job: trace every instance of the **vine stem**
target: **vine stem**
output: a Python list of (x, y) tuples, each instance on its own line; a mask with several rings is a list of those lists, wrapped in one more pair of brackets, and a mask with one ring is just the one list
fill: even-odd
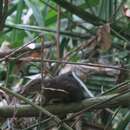
[(57, 125), (61, 124), (62, 126), (68, 130), (74, 130), (72, 128), (65, 123), (60, 120), (60, 118), (59, 118), (48, 111), (42, 107), (36, 104), (34, 104), (34, 103), (23, 96), (10, 90), (10, 89), (0, 86), (0, 90), (1, 89), (7, 93), (14, 96), (19, 99), (23, 101), (28, 104), (29, 104), (33, 107), (37, 109), (39, 111), (43, 113), (49, 117), (51, 117), (53, 120), (54, 118), (54, 120), (57, 124)]

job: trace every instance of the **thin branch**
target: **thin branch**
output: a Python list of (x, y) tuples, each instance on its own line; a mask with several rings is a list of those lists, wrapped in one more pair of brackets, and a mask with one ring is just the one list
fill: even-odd
[(56, 40), (57, 53), (57, 57), (59, 61), (60, 59), (60, 30), (61, 24), (60, 20), (61, 14), (61, 9), (59, 5), (57, 5), (57, 12), (58, 10), (57, 19), (57, 27)]
[[(39, 0), (42, 2), (46, 5), (51, 9), (55, 11), (57, 11), (57, 9), (49, 4), (50, 3), (43, 1), (45, 0)], [(75, 24), (79, 27), (85, 30), (86, 30), (86, 32), (90, 31), (85, 27), (82, 25), (76, 23), (72, 21), (71, 20), (71, 19), (69, 20), (73, 23), (71, 24)], [(66, 13), (65, 12), (61, 12), (62, 14), (62, 18), (63, 16), (66, 17)]]
[[(96, 16), (95, 16), (84, 10), (80, 8), (79, 8), (76, 6), (65, 0), (51, 0), (54, 2), (64, 8), (68, 11), (76, 15), (85, 21), (96, 26), (102, 25), (103, 24), (107, 22), (108, 21), (105, 21)], [(123, 31), (122, 31), (123, 29), (119, 26), (114, 23), (112, 23), (111, 26), (115, 31), (116, 29), (116, 32), (120, 32), (120, 36), (121, 35), (129, 40), (130, 39), (130, 35)], [(112, 32), (113, 34), (113, 31)]]
[(103, 24), (104, 22), (104, 21), (93, 15), (92, 15), (86, 11), (85, 11), (82, 9), (74, 5), (69, 2), (65, 1), (67, 0), (62, 1), (64, 0), (51, 0), (54, 1), (57, 5), (58, 3), (61, 7), (65, 8), (65, 9), (73, 14), (74, 14), (78, 16), (84, 20), (90, 23), (98, 26), (99, 25)]
[(126, 94), (130, 93), (130, 90), (126, 90), (121, 93), (118, 93), (118, 94), (112, 97), (105, 101), (103, 101), (99, 103), (93, 104), (82, 110), (81, 111), (74, 114), (69, 118), (67, 120), (73, 119), (74, 118), (78, 116), (83, 114), (85, 112), (89, 111), (91, 109), (98, 107), (98, 106), (106, 104), (106, 103), (111, 101), (114, 100), (114, 101), (118, 98), (124, 95), (125, 94)]
[(20, 47), (14, 50), (9, 54), (5, 56), (5, 57), (0, 59), (0, 63), (1, 62), (8, 59), (12, 56), (18, 52), (23, 49), (30, 44), (40, 37), (40, 35), (36, 37), (27, 43)]
[[(27, 53), (25, 54), (36, 51), (41, 49), (41, 45), (39, 44), (38, 43), (34, 49), (32, 49), (28, 47), (26, 47), (21, 50), (20, 49), (18, 53), (22, 53), (22, 55), (25, 55), (23, 53)], [(48, 48), (48, 49), (56, 45), (54, 44), (56, 43), (54, 43), (50, 41), (49, 42), (45, 42), (44, 47), (44, 48)], [(6, 52), (2, 51), (4, 52), (0, 52), (0, 58), (2, 58), (8, 55), (14, 51), (14, 49), (13, 49), (8, 52), (4, 51)], [(20, 57), (22, 57), (21, 55)]]
[[(41, 112), (49, 117), (51, 117), (58, 123), (56, 124), (60, 124), (62, 121), (56, 116), (52, 114), (48, 111), (42, 107), (38, 105), (35, 104), (23, 96), (17, 93), (12, 92), (12, 91), (7, 88), (0, 86), (0, 89), (4, 91), (8, 94), (12, 95), (21, 100), (27, 103), (28, 104), (29, 104), (38, 111), (38, 115), (40, 110)], [(63, 127), (64, 127), (68, 130), (74, 130), (65, 123), (62, 123)]]
[(50, 117), (46, 119), (35, 124), (34, 124), (31, 126), (24, 129), (22, 130), (29, 130), (34, 128), (38, 126), (38, 125), (42, 125), (46, 123), (51, 120), (53, 119), (51, 118)]
[[(57, 31), (53, 29), (44, 28), (44, 27), (33, 26), (31, 25), (32, 26), (28, 25), (16, 24), (10, 23), (12, 24), (6, 23), (6, 27), (13, 28), (21, 30), (28, 30), (29, 31), (42, 33), (45, 32), (54, 33), (54, 35)], [(60, 31), (60, 34), (66, 36), (74, 38), (78, 39), (76, 38), (85, 39), (86, 39), (90, 37), (91, 36), (85, 33), (80, 33), (65, 31)]]
[(77, 52), (81, 50), (82, 49), (87, 48), (87, 46), (88, 46), (94, 42), (97, 38), (97, 36), (94, 36), (87, 40), (87, 43), (83, 44), (82, 44), (79, 46), (75, 48), (71, 51), (66, 54), (63, 59), (65, 59), (63, 60), (67, 59), (67, 57), (68, 57), (75, 52)]
[[(72, 113), (77, 112), (84, 109), (85, 108), (87, 108), (93, 105), (94, 104), (102, 103), (103, 102), (107, 102), (104, 104), (102, 104), (95, 107), (96, 108), (89, 109), (89, 112), (95, 110), (107, 108), (115, 108), (119, 106), (125, 107), (129, 107), (130, 103), (129, 101), (130, 97), (130, 92), (128, 93), (116, 98), (115, 100), (107, 101), (114, 97), (118, 95), (118, 94), (109, 95), (105, 96), (96, 97), (88, 99), (86, 99), (80, 102), (64, 104), (60, 104), (46, 105), (44, 108), (50, 112), (56, 115), (64, 115), (68, 113)], [(29, 105), (19, 105), (15, 107), (17, 108), (16, 109), (17, 113), (16, 112), (16, 117), (37, 117), (39, 116), (39, 112), (36, 108)], [(8, 117), (12, 117), (14, 110), (14, 106), (2, 106), (4, 107), (0, 107), (0, 113), (1, 117), (5, 117), (6, 118)]]
[[(120, 67), (107, 65), (99, 64), (92, 63), (88, 63), (74, 62), (61, 61), (55, 60), (44, 59), (43, 62), (56, 63), (68, 64), (79, 65), (83, 65), (93, 67), (107, 68), (115, 69), (118, 70), (122, 70), (130, 72), (130, 70), (128, 69), (127, 69)], [(39, 62), (42, 60), (40, 58), (36, 58), (34, 59), (30, 58), (29, 60), (35, 62)], [(22, 58), (18, 60), (25, 61), (23, 60), (27, 61), (26, 60), (25, 58)], [(9, 59), (12, 60), (14, 60), (14, 58)]]
[[(117, 127), (113, 130), (124, 130), (128, 124), (130, 120), (130, 111), (128, 111), (124, 117), (122, 121), (122, 119), (119, 121)], [(129, 128), (128, 127), (128, 129), (129, 129)]]
[[(41, 108), (43, 106), (45, 102), (44, 91), (45, 86), (44, 83), (44, 79), (43, 75), (44, 73), (43, 72), (45, 68), (44, 69), (44, 64), (43, 59), (44, 61), (44, 54), (45, 56), (44, 51), (44, 35), (41, 35), (41, 94), (40, 92), (41, 96), (40, 104)], [(39, 122), (41, 120), (42, 116), (42, 112), (39, 112)]]
[(45, 89), (44, 85), (45, 87), (44, 82), (44, 76), (43, 78), (44, 72), (44, 68), (45, 70), (43, 59), (44, 61), (44, 54), (45, 56), (44, 47), (44, 35), (42, 35), (41, 38), (41, 45), (42, 43), (41, 48), (41, 95), (42, 97), (41, 104), (42, 107), (45, 101), (44, 100), (43, 94), (44, 96), (44, 87)]

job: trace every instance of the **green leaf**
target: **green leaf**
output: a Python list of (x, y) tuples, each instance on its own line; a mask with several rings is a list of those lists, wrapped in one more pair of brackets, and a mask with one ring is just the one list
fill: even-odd
[(69, 45), (68, 44), (70, 39), (68, 38), (63, 38), (61, 42), (60, 49), (60, 53), (62, 58), (63, 56), (65, 48)]
[[(23, 36), (25, 35), (24, 32), (25, 31), (21, 31), (14, 29), (11, 34), (11, 36), (12, 40), (11, 40), (13, 48), (14, 47), (18, 47), (22, 45), (23, 43)], [(17, 3), (17, 10), (16, 15), (14, 21), (16, 24), (21, 23), (21, 19), (22, 13), (24, 6), (24, 1), (22, 0), (21, 1)]]
[(57, 19), (57, 12), (53, 10), (49, 10), (48, 13), (48, 14), (45, 21), (45, 25), (47, 26), (55, 24), (55, 23)]
[(89, 7), (97, 6), (99, 4), (99, 0), (85, 0), (86, 8), (91, 8)]
[(41, 13), (41, 11), (36, 1), (25, 0), (25, 2), (29, 9), (30, 8), (31, 8), (33, 12), (34, 17), (36, 21), (39, 26), (43, 26), (44, 24), (43, 17)]

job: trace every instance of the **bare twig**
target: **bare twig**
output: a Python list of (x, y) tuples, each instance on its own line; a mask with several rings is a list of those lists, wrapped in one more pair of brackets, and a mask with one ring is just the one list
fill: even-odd
[(42, 107), (38, 105), (35, 104), (23, 96), (17, 93), (12, 92), (12, 91), (7, 88), (0, 86), (0, 90), (1, 89), (7, 93), (14, 96), (19, 99), (22, 100), (28, 104), (29, 104), (33, 107), (39, 111), (41, 111), (41, 112), (49, 117), (52, 117), (55, 121), (57, 124), (61, 124), (62, 123), (62, 124), (63, 126), (64, 127), (68, 130), (74, 130), (72, 128), (65, 123), (63, 121), (63, 124), (62, 122), (58, 117), (52, 114), (48, 111)]
[[(43, 62), (56, 63), (68, 64), (79, 65), (83, 65), (93, 67), (107, 68), (109, 68), (119, 70), (129, 71), (128, 72), (130, 71), (129, 69), (127, 69), (120, 67), (107, 65), (99, 64), (92, 63), (88, 63), (74, 62), (62, 61), (54, 60), (44, 59)], [(34, 59), (30, 58), (29, 60), (35, 62), (39, 62), (42, 60), (40, 58), (36, 58)], [(26, 62), (26, 59), (22, 58), (18, 60), (24, 61), (25, 60)], [(9, 59), (12, 60), (14, 60), (14, 58)]]
[[(26, 30), (34, 32), (43, 33), (47, 32), (51, 33), (55, 33), (54, 34), (58, 31), (55, 30), (42, 27), (34, 26), (27, 25), (17, 24), (12, 24), (14, 23), (10, 24), (6, 23), (6, 27), (13, 28), (21, 30)], [(61, 29), (60, 34), (65, 36), (70, 37), (77, 39), (86, 39), (90, 37), (90, 35), (85, 33), (80, 33), (74, 32), (62, 31)]]
[[(90, 109), (89, 112), (92, 111), (100, 109), (109, 108), (115, 108), (119, 106), (125, 107), (129, 107), (130, 103), (129, 101), (130, 97), (130, 92), (128, 93), (116, 98), (115, 100), (107, 101), (111, 98), (116, 96), (117, 94), (108, 95), (104, 96), (96, 97), (88, 99), (86, 99), (80, 102), (71, 103), (67, 104), (56, 104), (46, 105), (44, 108), (50, 112), (56, 115), (63, 116), (61, 115), (66, 115), (68, 113), (72, 113), (77, 112), (84, 109), (84, 108), (88, 108), (90, 105), (100, 103), (104, 101), (107, 104), (102, 104), (97, 106), (97, 107)], [(33, 107), (30, 105), (17, 105), (16, 107), (17, 111), (16, 109), (17, 112), (15, 116), (18, 117), (38, 117), (39, 115), (39, 110), (34, 107)], [(14, 110), (14, 106), (2, 106), (4, 107), (0, 107), (0, 116), (5, 118), (12, 117)]]
[(27, 130), (32, 129), (37, 126), (40, 125), (42, 125), (50, 121), (51, 119), (52, 121), (52, 117), (50, 117), (46, 119), (35, 124), (34, 124), (31, 126), (24, 129), (22, 130)]
[(56, 40), (57, 53), (57, 57), (59, 61), (60, 59), (60, 28), (61, 24), (60, 21), (61, 13), (61, 9), (59, 5), (57, 5), (57, 12), (58, 10), (57, 19), (57, 27)]
[(36, 37), (27, 43), (20, 47), (14, 50), (14, 51), (7, 55), (3, 58), (0, 59), (0, 63), (1, 62), (8, 59), (12, 56), (18, 52), (23, 49), (30, 44), (40, 37), (40, 35)]
[(43, 100), (45, 100), (43, 94), (44, 96), (44, 87), (45, 89), (44, 85), (44, 81), (43, 72), (45, 68), (44, 69), (44, 64), (43, 59), (44, 61), (44, 54), (45, 56), (44, 51), (44, 35), (42, 35), (41, 38), (41, 45), (42, 43), (41, 48), (41, 97), (42, 95), (41, 103), (41, 107), (43, 105), (45, 101)]
[(121, 109), (120, 105), (119, 107), (115, 112), (112, 117), (107, 123), (104, 128), (104, 130), (108, 130), (109, 126), (117, 115), (120, 111)]
[[(41, 94), (40, 92), (41, 96), (40, 104), (41, 108), (44, 104), (45, 103), (44, 90), (45, 86), (44, 88), (44, 79), (43, 74), (44, 68), (44, 64), (43, 59), (44, 61), (44, 54), (45, 56), (44, 51), (44, 35), (41, 35)], [(42, 113), (40, 110), (39, 115), (39, 121), (40, 121), (42, 117)], [(40, 124), (39, 123), (39, 125), (40, 125)]]
[[(108, 94), (108, 93), (113, 91), (117, 89), (118, 87), (118, 89), (127, 88), (128, 82), (129, 81), (125, 82), (124, 82), (120, 84), (119, 84), (115, 87), (111, 89), (110, 89), (102, 94), (100, 94), (97, 96), (95, 97), (100, 97), (102, 95)], [(79, 116), (78, 120), (77, 118), (75, 122), (74, 122), (72, 127), (80, 120), (83, 115), (83, 113)], [(128, 91), (126, 89), (125, 92), (123, 94), (126, 94)], [(112, 97), (110, 100), (112, 100), (114, 98)], [(122, 94), (120, 95), (119, 96), (122, 96)], [(84, 110), (87, 109), (86, 107)], [(118, 95), (116, 95), (117, 97), (118, 97)], [(102, 104), (103, 103), (99, 104), (102, 105)], [(103, 104), (105, 103), (104, 101)], [(107, 124), (106, 128), (107, 126), (108, 126)], [(108, 98), (108, 100), (109, 100), (109, 99)], [(107, 102), (107, 101), (106, 100), (106, 102)], [(88, 105), (88, 107), (89, 107), (89, 106)], [(119, 107), (120, 107), (120, 106), (119, 105)], [(78, 115), (77, 114), (77, 116), (78, 116)], [(108, 129), (106, 129), (106, 130), (107, 130)]]
[(94, 36), (90, 38), (87, 42), (88, 43), (82, 44), (79, 46), (75, 48), (71, 51), (67, 53), (64, 57), (64, 60), (68, 58), (67, 57), (74, 53), (74, 52), (81, 51), (79, 50), (84, 49), (91, 44), (97, 39), (97, 36)]
[[(21, 56), (18, 56), (19, 58), (25, 55), (24, 54), (26, 55), (27, 54), (34, 52), (34, 51), (39, 51), (41, 49), (41, 45), (39, 44), (36, 45), (36, 47), (34, 49), (32, 49), (28, 47), (23, 48), (22, 50), (19, 50), (19, 52), (18, 53), (22, 53)], [(11, 50), (6, 52), (6, 51), (2, 51), (2, 52), (0, 52), (0, 58), (6, 57), (5, 56), (9, 55), (11, 53), (14, 51), (14, 49)], [(55, 43), (54, 43), (50, 41), (49, 42), (46, 42), (44, 43), (44, 48), (48, 48), (48, 49), (55, 46)], [(23, 53), (25, 53), (23, 54)]]
[(89, 111), (89, 110), (97, 107), (98, 106), (102, 105), (107, 104), (107, 102), (114, 100), (117, 98), (119, 98), (121, 96), (126, 94), (130, 92), (130, 90), (127, 90), (123, 91), (123, 92), (116, 95), (105, 101), (103, 101), (99, 103), (93, 104), (82, 110), (81, 111), (74, 114), (69, 118), (67, 120), (73, 119), (74, 118), (78, 116), (83, 114), (85, 112)]

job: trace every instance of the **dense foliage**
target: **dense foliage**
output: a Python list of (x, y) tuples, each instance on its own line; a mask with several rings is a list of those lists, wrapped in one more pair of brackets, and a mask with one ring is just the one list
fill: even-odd
[[(1, 118), (1, 129), (35, 129), (39, 130), (42, 129), (49, 130), (53, 128), (58, 129), (70, 129), (85, 130), (85, 129), (92, 130), (128, 130), (130, 126), (129, 124), (130, 120), (129, 103), (127, 105), (128, 98), (130, 94), (129, 89), (129, 75), (130, 51), (129, 53), (130, 45), (130, 2), (127, 0), (0, 0), (0, 45), (1, 43), (0, 51), (0, 80), (1, 86), (6, 89), (0, 90), (0, 118), (3, 111), (8, 114), (4, 117), (11, 117), (10, 119)], [(48, 113), (42, 109), (39, 95), (44, 95), (44, 91), (41, 90), (41, 94), (32, 94), (22, 95), (28, 98), (21, 97), (18, 95), (28, 81), (35, 79), (41, 74), (43, 78), (54, 77), (76, 65), (76, 70), (85, 71), (85, 84), (95, 96), (94, 100), (80, 103), (75, 104), (64, 104), (65, 110), (60, 103), (59, 105), (59, 109), (54, 104), (54, 111), (49, 108), (50, 112), (59, 116), (56, 117), (50, 113), (48, 114), (49, 118), (47, 117), (42, 118), (41, 113), (39, 112)], [(29, 107), (23, 106), (20, 108), (19, 113), (23, 113), (24, 117), (17, 118), (16, 104), (23, 105), (23, 101), (33, 106), (31, 109), (33, 117), (29, 113), (29, 110), (27, 116), (24, 111)], [(69, 118), (68, 110), (70, 112), (81, 112), (77, 117), (74, 113), (74, 119)], [(88, 107), (84, 106), (88, 110), (82, 112), (82, 104), (88, 104)], [(12, 116), (9, 115), (11, 109), (14, 109)], [(36, 110), (35, 113), (33, 109), (34, 107), (40, 114), (36, 114)], [(80, 65), (82, 68), (82, 65), (87, 67), (80, 70)], [(40, 105), (35, 106), (35, 102), (38, 105), (40, 101)], [(64, 113), (59, 110), (63, 109)], [(17, 100), (13, 98), (17, 96)], [(69, 109), (69, 105), (70, 105), (71, 110)]]

